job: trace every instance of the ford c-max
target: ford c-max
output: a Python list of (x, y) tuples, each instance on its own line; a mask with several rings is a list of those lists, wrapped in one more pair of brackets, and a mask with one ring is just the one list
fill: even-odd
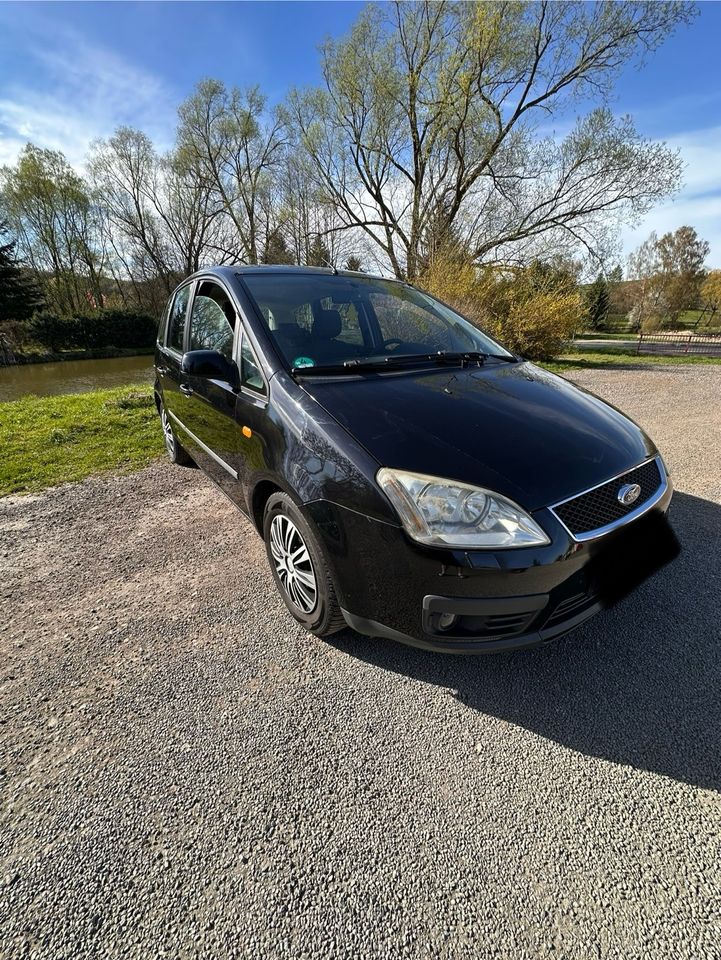
[(630, 591), (676, 555), (679, 547), (665, 517), (673, 491), (663, 460), (645, 432), (611, 405), (512, 353), (447, 306), (407, 283), (330, 269), (226, 266), (201, 271), (184, 281), (171, 296), (160, 325), (157, 345), (155, 395), (168, 453), (175, 463), (196, 463), (246, 515), (263, 538), (275, 583), (292, 616), (310, 632), (323, 637), (347, 625), (362, 633), (450, 652), (483, 652), (518, 648), (557, 638)]

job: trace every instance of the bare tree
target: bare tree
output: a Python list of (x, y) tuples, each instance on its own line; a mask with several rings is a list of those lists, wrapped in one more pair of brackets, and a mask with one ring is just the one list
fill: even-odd
[(257, 87), (244, 91), (234, 88), (228, 91), (222, 82), (208, 79), (200, 82), (193, 93), (179, 108), (178, 158), (186, 170), (192, 170), (232, 222), (240, 242), (242, 260), (252, 263), (260, 262), (268, 236), (277, 230), (275, 219), (275, 179), (282, 160), (284, 145), (283, 124), (278, 116), (266, 118), (266, 100)]
[(89, 167), (97, 191), (103, 198), (107, 228), (106, 233), (116, 271), (134, 284), (136, 296), (143, 302), (148, 281), (160, 283), (161, 295), (166, 297), (181, 277), (193, 272), (206, 262), (231, 259), (236, 251), (226, 251), (230, 235), (223, 227), (223, 210), (206, 184), (174, 154), (159, 156), (150, 139), (140, 131), (123, 126), (107, 140), (93, 143)]
[[(607, 251), (610, 228), (618, 217), (633, 221), (678, 187), (681, 167), (676, 152), (638, 136), (629, 118), (615, 119), (605, 105), (618, 72), (626, 63), (639, 61), (680, 24), (690, 21), (694, 8), (683, 2), (515, 3), (480, 4), (425, 1), (366, 7), (346, 40), (327, 42), (323, 50), (324, 89), (290, 93), (288, 110), (297, 138), (310, 160), (316, 187), (340, 215), (344, 229), (362, 231), (399, 276), (415, 277), (428, 253), (452, 235), (479, 260), (526, 259), (551, 240), (556, 247), (580, 247), (597, 256)], [(558, 140), (550, 126), (578, 97), (594, 97), (600, 105)]]

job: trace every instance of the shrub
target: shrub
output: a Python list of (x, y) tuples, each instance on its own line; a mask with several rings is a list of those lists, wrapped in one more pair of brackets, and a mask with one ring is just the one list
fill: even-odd
[(451, 305), (475, 324), (498, 339), (511, 350), (533, 359), (551, 358), (557, 355), (581, 324), (583, 313), (583, 301), (578, 289), (574, 268), (566, 264), (535, 262), (526, 267), (477, 267), (469, 259), (453, 253), (438, 254), (419, 279), (419, 284), (435, 296)]
[(0, 321), (0, 360), (6, 352), (13, 352), (20, 349), (28, 338), (29, 322), (25, 321), (9, 320)]
[(28, 327), (28, 336), (54, 352), (70, 349), (99, 349), (111, 347), (121, 349), (147, 348), (154, 344), (157, 331), (157, 321), (149, 315), (140, 311), (121, 309), (105, 309), (93, 314), (81, 316), (59, 316), (49, 311), (43, 311), (35, 314)]
[(78, 319), (74, 317), (60, 316), (48, 309), (35, 313), (29, 324), (28, 331), (30, 338), (37, 341), (43, 346), (54, 352), (79, 346), (81, 339), (81, 325)]

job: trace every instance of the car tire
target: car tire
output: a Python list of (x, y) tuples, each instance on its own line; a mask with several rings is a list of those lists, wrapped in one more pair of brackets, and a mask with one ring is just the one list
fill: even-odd
[(269, 564), (279, 592), (291, 614), (305, 629), (319, 637), (329, 636), (347, 626), (338, 603), (332, 577), (313, 529), (288, 494), (278, 492), (269, 498), (264, 511), (263, 532)]
[(182, 466), (194, 467), (195, 463), (183, 446), (179, 443), (164, 404), (161, 400), (159, 404), (159, 411), (166, 449), (169, 459), (176, 464)]

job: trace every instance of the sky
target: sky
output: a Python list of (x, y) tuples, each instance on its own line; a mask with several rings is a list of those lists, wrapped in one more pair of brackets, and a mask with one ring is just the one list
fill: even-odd
[[(150, 135), (162, 150), (172, 142), (177, 107), (200, 79), (211, 76), (239, 86), (259, 84), (272, 104), (281, 100), (288, 88), (320, 82), (318, 46), (326, 37), (346, 34), (362, 7), (362, 2), (221, 3), (212, 2), (0, 3), (0, 164), (13, 162), (25, 142), (62, 150), (73, 164), (81, 168), (91, 139), (107, 136), (120, 124), (135, 125)], [(721, 268), (721, 83), (717, 66), (721, 51), (721, 1), (700, 3), (700, 15), (691, 26), (680, 30), (638, 70), (629, 67), (618, 81), (613, 111), (632, 114), (640, 133), (679, 148), (685, 164), (685, 186), (676, 198), (652, 210), (637, 229), (625, 228), (622, 238), (625, 255), (656, 229), (659, 234), (689, 223), (712, 245), (708, 265)]]

